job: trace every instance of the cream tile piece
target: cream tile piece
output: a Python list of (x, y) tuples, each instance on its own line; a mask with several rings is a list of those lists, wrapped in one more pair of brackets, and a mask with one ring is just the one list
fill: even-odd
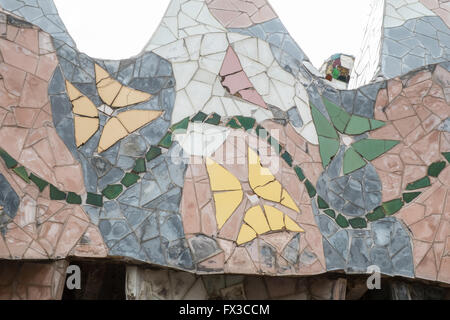
[(127, 131), (120, 121), (116, 118), (111, 118), (104, 127), (100, 140), (98, 147), (98, 153), (104, 152), (116, 143), (128, 135)]
[(74, 124), (75, 138), (77, 147), (79, 147), (86, 143), (97, 131), (99, 127), (99, 118), (91, 118), (78, 116), (74, 116)]
[(281, 204), (288, 208), (289, 208), (299, 213), (300, 213), (300, 209), (298, 207), (295, 202), (286, 190), (284, 189), (282, 192), (282, 197)]
[(285, 226), (284, 219), (284, 213), (277, 209), (273, 207), (264, 205), (264, 208), (271, 230), (274, 231), (282, 230)]
[(255, 231), (252, 228), (245, 224), (243, 224), (239, 233), (238, 237), (236, 241), (238, 245), (242, 245), (243, 244), (251, 241), (257, 237), (257, 235)]
[(148, 124), (158, 118), (163, 114), (163, 111), (143, 110), (129, 110), (131, 111), (126, 111), (119, 114), (116, 116), (129, 133), (131, 133)]
[(223, 191), (242, 190), (240, 182), (237, 178), (226, 169), (210, 158), (206, 158), (206, 163), (207, 171), (210, 179), (210, 183), (212, 191)]
[(292, 220), (289, 216), (285, 215), (285, 225), (287, 230), (294, 232), (299, 232), (304, 233), (305, 231), (296, 223)]
[(256, 231), (257, 234), (261, 235), (270, 231), (271, 230), (269, 226), (265, 216), (260, 206), (255, 206), (247, 211), (245, 215), (244, 220), (252, 229)]
[(72, 112), (75, 114), (88, 117), (97, 117), (99, 116), (98, 111), (96, 107), (92, 102), (90, 99), (85, 96), (82, 97), (74, 101), (72, 101), (73, 108)]
[(214, 193), (213, 197), (214, 197), (216, 213), (216, 219), (219, 231), (231, 216), (240, 204), (243, 198), (243, 192), (239, 190), (237, 191), (233, 191), (217, 193)]

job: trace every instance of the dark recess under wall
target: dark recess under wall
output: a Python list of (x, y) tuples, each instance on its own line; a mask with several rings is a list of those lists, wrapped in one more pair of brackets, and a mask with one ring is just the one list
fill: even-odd
[(70, 290), (65, 285), (62, 300), (125, 300), (126, 266), (127, 265), (115, 263), (104, 263), (80, 261), (71, 261), (70, 265), (76, 265), (80, 267), (81, 273), (81, 290)]

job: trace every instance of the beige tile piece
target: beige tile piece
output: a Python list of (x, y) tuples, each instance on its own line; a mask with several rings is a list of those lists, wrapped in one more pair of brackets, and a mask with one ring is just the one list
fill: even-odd
[(117, 117), (125, 128), (126, 128), (129, 133), (131, 133), (153, 121), (162, 115), (164, 111), (141, 110), (130, 110), (132, 111), (127, 111), (120, 113)]
[(74, 116), (75, 136), (77, 147), (79, 147), (88, 141), (97, 131), (99, 127), (99, 118), (90, 118), (78, 116)]
[(127, 131), (120, 121), (116, 118), (111, 118), (106, 124), (102, 133), (99, 144), (98, 149), (98, 153), (100, 153), (107, 150), (117, 142), (122, 139), (128, 135)]

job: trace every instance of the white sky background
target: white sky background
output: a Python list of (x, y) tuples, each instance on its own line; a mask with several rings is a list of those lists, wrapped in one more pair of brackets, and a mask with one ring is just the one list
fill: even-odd
[[(69, 32), (77, 44), (78, 49), (95, 58), (112, 59), (125, 59), (140, 53), (157, 27), (166, 10), (170, 0), (54, 0), (60, 14)], [(356, 56), (359, 52), (370, 10), (370, 4), (372, 0), (270, 0), (271, 4), (290, 33), (317, 68), (322, 65), (323, 61), (335, 53), (346, 53)]]

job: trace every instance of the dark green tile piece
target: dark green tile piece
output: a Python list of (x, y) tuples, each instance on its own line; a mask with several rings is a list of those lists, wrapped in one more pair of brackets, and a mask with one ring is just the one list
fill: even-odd
[(146, 172), (146, 167), (145, 160), (144, 158), (140, 158), (136, 160), (135, 165), (132, 171), (136, 173), (141, 173)]
[(428, 176), (434, 177), (438, 177), (441, 172), (445, 169), (446, 165), (447, 164), (443, 161), (441, 162), (436, 162), (431, 164), (428, 169)]
[(25, 168), (26, 167), (21, 166), (13, 169), (14, 172), (27, 183), (30, 183), (30, 180), (27, 172)]
[(276, 153), (279, 154), (281, 153), (282, 147), (276, 139), (272, 137), (269, 137), (268, 140), (268, 142), (273, 148)]
[(205, 122), (205, 123), (214, 125), (218, 125), (220, 123), (221, 119), (220, 115), (216, 114), (218, 113), (213, 113)]
[(323, 101), (330, 117), (334, 125), (339, 131), (343, 133), (349, 121), (350, 121), (351, 115), (344, 110), (327, 99), (323, 97)]
[(331, 125), (325, 116), (321, 114), (319, 110), (311, 103), (312, 116), (318, 135), (321, 136), (338, 140), (339, 138), (337, 133), (333, 126)]
[(367, 227), (367, 223), (366, 219), (359, 217), (355, 218), (349, 219), (349, 222), (353, 229), (362, 229)]
[(281, 156), (286, 162), (288, 165), (292, 167), (293, 161), (292, 157), (286, 150)]
[(328, 209), (329, 207), (328, 203), (319, 196), (318, 195), (317, 202), (320, 210), (321, 209)]
[(86, 203), (92, 205), (99, 207), (102, 207), (103, 205), (103, 199), (102, 195), (95, 194), (91, 193), (87, 193), (87, 198)]
[(67, 194), (66, 193), (61, 191), (57, 188), (54, 186), (50, 184), (50, 199), (53, 200), (65, 200), (67, 196)]
[(75, 193), (71, 192), (69, 192), (66, 199), (67, 203), (72, 204), (78, 204), (78, 205), (82, 204), (82, 200), (81, 196), (80, 196)]
[(382, 206), (387, 216), (392, 215), (400, 211), (404, 204), (405, 203), (401, 200), (403, 199), (396, 199), (389, 201), (382, 204)]
[(186, 118), (181, 121), (175, 124), (170, 128), (172, 132), (176, 131), (177, 130), (186, 130), (188, 128), (189, 122), (189, 118)]
[(386, 152), (390, 150), (396, 146), (400, 141), (388, 140), (364, 139), (354, 143), (352, 146), (358, 153), (368, 160), (371, 161), (377, 158)]
[(369, 119), (353, 115), (350, 120), (345, 131), (346, 134), (354, 135), (358, 135), (371, 130), (370, 124), (369, 123)]
[(376, 208), (373, 212), (366, 215), (366, 218), (370, 221), (376, 221), (385, 217), (386, 217), (386, 215), (384, 211), (383, 207), (379, 206), (381, 207)]
[(262, 139), (267, 139), (269, 135), (269, 134), (266, 129), (265, 129), (262, 127), (258, 125), (256, 128), (256, 134)]
[(384, 126), (385, 126), (385, 122), (377, 120), (373, 120), (371, 119), (369, 120), (371, 128), (372, 131), (380, 128)]
[(165, 147), (163, 148), (169, 149), (171, 146), (173, 142), (172, 141), (172, 133), (168, 132), (162, 139), (159, 143), (158, 146)]
[(230, 127), (234, 129), (240, 129), (242, 126), (237, 122), (236, 118), (231, 118), (233, 119), (230, 119), (226, 125), (226, 126)]
[(337, 220), (335, 220), (338, 225), (342, 228), (346, 228), (349, 227), (349, 223), (347, 219), (341, 214), (339, 214), (336, 219)]
[(302, 169), (300, 167), (296, 166), (294, 169), (300, 181), (304, 181), (306, 177), (305, 176)]
[(108, 185), (102, 192), (103, 195), (110, 200), (112, 200), (116, 198), (120, 195), (123, 190), (123, 186), (119, 184), (115, 185)]
[(319, 137), (319, 149), (322, 161), (323, 168), (326, 168), (331, 161), (331, 159), (335, 156), (339, 149), (340, 144), (338, 140), (328, 138), (320, 136)]
[(450, 152), (445, 152), (441, 154), (446, 158), (446, 159), (449, 164), (450, 162)]
[(403, 200), (407, 203), (409, 203), (419, 196), (422, 193), (420, 192), (412, 192), (410, 193), (404, 193), (403, 196)]
[(365, 166), (366, 162), (362, 159), (360, 155), (357, 154), (353, 148), (350, 148), (345, 152), (344, 157), (344, 166), (343, 164), (344, 170), (344, 174), (346, 175), (359, 169)]
[(140, 178), (140, 176), (136, 174), (132, 173), (126, 173), (126, 174), (122, 180), (121, 179), (121, 183), (126, 187), (129, 187), (136, 183)]
[(156, 158), (162, 154), (161, 148), (152, 146), (148, 152), (147, 151), (146, 157), (147, 161), (150, 161)]
[(6, 165), (8, 169), (11, 169), (17, 166), (18, 164), (18, 162), (13, 158), (5, 151), (2, 149), (0, 149), (0, 157), (4, 160)]
[(407, 185), (406, 190), (415, 190), (425, 188), (425, 187), (429, 187), (431, 184), (430, 178), (428, 176), (418, 180)]
[(48, 184), (46, 181), (39, 178), (32, 173), (31, 173), (29, 177), (31, 181), (35, 183), (39, 189), (40, 192), (42, 192)]
[(309, 180), (306, 180), (305, 182), (305, 186), (310, 197), (311, 198), (313, 198), (317, 193), (315, 188)]
[(248, 117), (238, 116), (236, 117), (239, 122), (244, 128), (245, 130), (249, 130), (253, 128), (256, 122), (256, 120), (252, 118)]
[(326, 209), (328, 210), (324, 210), (324, 213), (331, 217), (331, 218), (335, 219), (336, 215), (335, 211), (331, 209)]
[(195, 115), (191, 120), (191, 122), (204, 122), (204, 121), (207, 117), (208, 116), (204, 113), (200, 111), (200, 112)]

